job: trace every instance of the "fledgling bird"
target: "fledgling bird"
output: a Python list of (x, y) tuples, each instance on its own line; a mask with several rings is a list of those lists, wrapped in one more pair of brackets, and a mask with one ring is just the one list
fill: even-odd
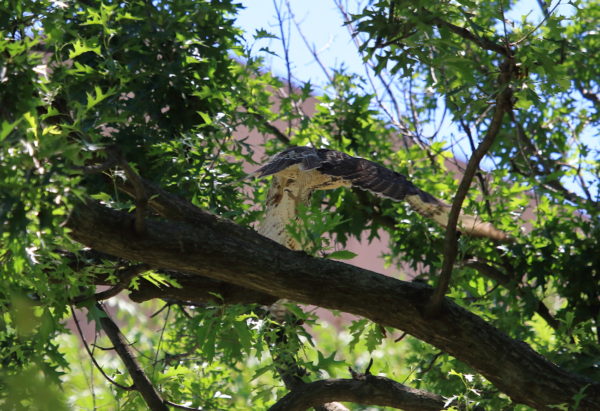
[[(432, 219), (445, 228), (447, 224), (451, 206), (417, 187), (403, 175), (374, 162), (330, 149), (317, 149), (310, 147), (291, 147), (273, 156), (267, 163), (252, 174), (261, 178), (272, 175), (273, 179), (267, 198), (265, 216), (258, 228), (258, 232), (291, 249), (298, 249), (299, 245), (286, 233), (286, 225), (296, 217), (298, 204), (308, 204), (314, 190), (327, 190), (342, 187), (356, 187), (396, 201), (406, 200), (413, 209), (425, 217)], [(510, 237), (504, 232), (497, 229), (491, 224), (483, 221), (478, 217), (460, 213), (457, 227), (463, 233), (471, 236), (484, 237), (505, 242)]]

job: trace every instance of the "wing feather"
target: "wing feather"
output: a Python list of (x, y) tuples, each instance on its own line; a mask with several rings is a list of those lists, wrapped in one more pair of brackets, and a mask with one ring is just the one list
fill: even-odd
[(276, 174), (299, 163), (302, 170), (308, 170), (318, 168), (321, 163), (321, 161), (316, 152), (316, 150), (310, 147), (292, 147), (281, 152), (272, 157), (265, 165), (249, 175), (251, 176), (256, 175), (260, 178)]
[[(318, 150), (319, 155), (322, 159), (322, 165), (317, 169), (326, 174), (348, 180), (352, 185), (362, 189), (370, 191), (376, 194), (385, 196), (397, 201), (402, 201), (407, 195), (420, 194), (421, 190), (414, 186), (406, 177), (379, 164), (362, 158), (350, 156), (344, 153), (331, 150)], [(426, 199), (433, 199), (435, 198), (423, 192)]]
[[(396, 201), (406, 200), (413, 209), (425, 217), (432, 219), (446, 228), (451, 207), (450, 205), (438, 199), (429, 193), (418, 188), (403, 175), (374, 162), (361, 158), (353, 157), (343, 153), (331, 150), (318, 150), (319, 156), (322, 160), (322, 164), (317, 170), (329, 175), (339, 177), (350, 182), (354, 186), (371, 192), (377, 195), (389, 198)], [(508, 235), (502, 231), (497, 229), (491, 224), (482, 221), (477, 217), (460, 213), (458, 224), (458, 229), (469, 235), (490, 238), (503, 241), (509, 239)]]

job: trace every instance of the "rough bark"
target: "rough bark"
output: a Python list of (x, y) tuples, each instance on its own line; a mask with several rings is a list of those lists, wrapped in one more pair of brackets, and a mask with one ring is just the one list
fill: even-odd
[(349, 379), (332, 379), (317, 381), (303, 385), (290, 392), (269, 409), (269, 411), (302, 411), (326, 402), (335, 401), (351, 402), (359, 404), (385, 406), (393, 407), (409, 411), (435, 411), (443, 409), (445, 401), (442, 397), (428, 392), (408, 387), (383, 377), (368, 375), (363, 380)]
[(580, 404), (580, 410), (600, 410), (600, 384), (559, 368), (531, 349), (527, 344), (512, 339), (502, 332), (448, 299), (444, 299), (439, 315), (428, 318), (423, 314), (433, 289), (425, 285), (405, 282), (342, 263), (311, 257), (301, 252), (292, 251), (252, 231), (198, 209), (185, 210), (193, 214), (186, 222), (147, 220), (145, 233), (141, 235), (134, 231), (134, 219), (126, 213), (109, 209), (93, 201), (75, 207), (67, 222), (74, 239), (96, 250), (133, 261), (139, 261), (168, 270), (184, 272), (223, 281), (271, 295), (363, 316), (383, 325), (398, 328), (458, 358), (483, 375), (514, 401), (544, 410), (555, 404), (572, 404), (574, 396), (581, 392), (587, 394)]

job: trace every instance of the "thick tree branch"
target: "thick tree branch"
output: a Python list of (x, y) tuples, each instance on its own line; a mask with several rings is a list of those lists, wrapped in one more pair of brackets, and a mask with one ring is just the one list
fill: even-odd
[[(137, 303), (156, 298), (175, 300), (199, 305), (204, 304), (253, 304), (270, 305), (276, 301), (277, 297), (233, 284), (196, 275), (173, 271), (163, 272), (182, 287), (171, 285), (157, 285), (143, 278), (140, 278), (136, 289), (128, 288), (131, 280), (142, 271), (157, 268), (140, 264), (122, 269), (118, 272), (119, 283), (106, 291), (97, 293), (93, 296), (83, 296), (73, 299), (75, 304), (94, 297), (97, 301), (112, 297), (116, 293), (126, 289), (130, 292), (129, 297)], [(118, 260), (115, 256), (91, 250), (87, 250), (78, 254), (66, 253), (62, 254), (69, 260), (69, 265), (74, 271), (79, 271), (90, 265), (97, 265), (102, 264), (102, 260)], [(97, 275), (92, 280), (95, 285), (114, 285), (105, 274)], [(179, 200), (184, 204), (184, 200)], [(197, 210), (193, 205), (193, 210)]]
[[(468, 259), (461, 262), (462, 266), (476, 269), (479, 273), (495, 281), (507, 289), (512, 290), (516, 290), (519, 295), (525, 295), (522, 289), (516, 282), (512, 282), (512, 277), (502, 272), (498, 269), (483, 262), (473, 259)], [(365, 205), (372, 209), (372, 214), (368, 217), (374, 221), (390, 230), (395, 230), (397, 223), (393, 217), (382, 214), (376, 206), (371, 201), (381, 201), (377, 198), (369, 197), (369, 194), (361, 190), (354, 190), (361, 205)], [(552, 315), (549, 310), (542, 301), (538, 301), (536, 312), (554, 329), (558, 329), (559, 323)], [(528, 298), (532, 298), (530, 295)]]
[[(170, 220), (187, 222), (193, 224), (199, 223), (202, 224), (202, 217), (198, 215), (198, 208), (188, 201), (180, 197), (162, 189), (151, 182), (142, 178), (143, 190), (147, 193), (149, 198), (148, 203), (149, 207), (161, 216)], [(135, 198), (136, 190), (134, 186), (130, 183), (125, 181), (117, 183), (118, 189)]]
[(427, 411), (440, 410), (444, 408), (444, 399), (440, 396), (421, 390), (410, 388), (387, 378), (367, 374), (363, 379), (331, 379), (312, 382), (298, 387), (279, 400), (276, 404), (271, 407), (269, 411), (302, 411), (322, 403), (335, 401), (350, 402), (367, 405), (389, 406), (409, 411)]
[(102, 328), (111, 341), (115, 350), (125, 365), (134, 383), (135, 389), (141, 394), (149, 408), (154, 411), (168, 411), (165, 401), (161, 397), (159, 393), (143, 371), (122, 335), (118, 327), (106, 313), (101, 305), (97, 303), (96, 307), (105, 314), (99, 321)]
[(148, 220), (146, 234), (140, 237), (132, 229), (132, 217), (127, 213), (113, 210), (93, 202), (76, 205), (66, 224), (71, 230), (72, 238), (92, 248), (133, 261), (139, 261), (168, 270), (184, 272), (227, 282), (279, 297), (363, 316), (383, 325), (398, 328), (458, 358), (479, 372), (514, 401), (542, 410), (549, 409), (552, 404), (571, 403), (574, 396), (587, 386), (580, 407), (584, 409), (600, 409), (600, 384), (564, 370), (549, 362), (522, 342), (513, 340), (486, 322), (447, 299), (442, 299), (442, 309), (439, 316), (428, 318), (423, 314), (432, 291), (430, 287), (420, 284), (404, 282), (339, 262), (314, 258), (300, 252), (294, 252), (252, 231), (198, 209), (194, 211), (194, 224)]
[[(141, 302), (156, 298), (167, 298), (200, 304), (205, 303), (236, 304), (256, 304), (269, 305), (275, 302), (278, 298), (271, 295), (225, 282), (180, 272), (167, 273), (182, 287), (168, 286), (159, 286), (141, 278), (138, 289), (132, 290), (129, 296), (134, 302)], [(198, 208), (188, 201), (170, 193), (140, 177), (141, 188), (148, 196), (148, 206), (161, 216), (172, 220), (186, 222), (192, 224), (203, 224), (198, 215)], [(128, 182), (120, 182), (118, 188), (134, 198), (136, 194), (136, 188)], [(96, 284), (102, 284), (101, 280)]]
[(96, 174), (101, 173), (108, 170), (112, 168), (118, 164), (118, 159), (114, 156), (109, 156), (104, 162), (87, 166), (76, 166), (72, 168), (82, 171), (85, 174)]

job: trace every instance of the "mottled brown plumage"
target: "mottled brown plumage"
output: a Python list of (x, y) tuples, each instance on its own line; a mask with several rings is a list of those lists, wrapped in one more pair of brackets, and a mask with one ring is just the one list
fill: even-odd
[[(314, 190), (326, 190), (341, 187), (356, 187), (396, 201), (406, 201), (420, 214), (446, 227), (451, 206), (412, 184), (405, 176), (374, 162), (333, 150), (307, 147), (293, 147), (276, 154), (271, 160), (252, 174), (259, 177), (274, 176), (267, 200), (266, 214), (259, 228), (260, 233), (293, 249), (297, 249), (298, 245), (286, 234), (286, 225), (296, 217), (296, 210), (299, 203), (307, 204)], [(457, 229), (468, 235), (499, 240), (508, 240), (507, 234), (476, 217), (460, 213)]]

